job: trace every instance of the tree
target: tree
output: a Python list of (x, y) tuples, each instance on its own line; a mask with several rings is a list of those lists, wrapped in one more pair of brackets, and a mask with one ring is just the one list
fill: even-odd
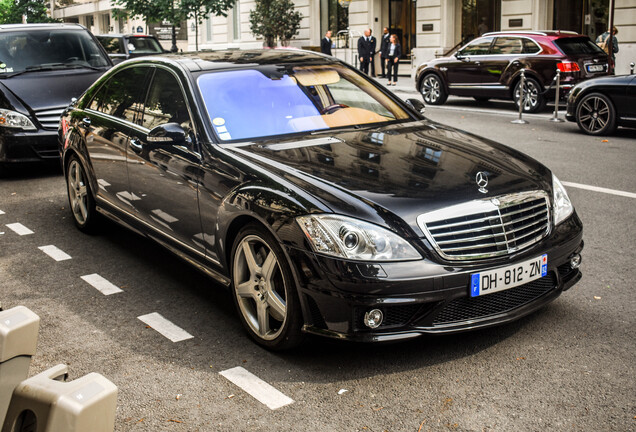
[(47, 0), (0, 0), (0, 24), (22, 23), (22, 17), (25, 16), (28, 23), (55, 22), (47, 13)]
[(294, 3), (290, 0), (256, 0), (254, 9), (250, 11), (250, 25), (252, 33), (257, 36), (262, 36), (265, 40), (264, 45), (268, 47), (275, 47), (277, 38), (283, 46), (287, 46), (292, 38), (298, 34), (302, 17), (300, 13), (294, 9)]
[(115, 4), (123, 7), (125, 11), (117, 11), (115, 15), (120, 18), (124, 18), (128, 15), (141, 17), (147, 22), (153, 22), (167, 21), (172, 24), (172, 43), (171, 52), (177, 52), (176, 39), (176, 24), (188, 18), (194, 19), (196, 24), (196, 48), (198, 51), (198, 27), (209, 14), (221, 15), (225, 16), (225, 12), (234, 4), (234, 0), (113, 0)]

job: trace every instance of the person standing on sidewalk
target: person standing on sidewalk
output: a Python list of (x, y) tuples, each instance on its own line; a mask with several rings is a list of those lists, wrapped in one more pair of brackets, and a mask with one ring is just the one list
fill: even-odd
[(386, 61), (388, 57), (389, 48), (390, 44), (390, 36), (388, 28), (384, 27), (380, 46), (381, 64), (381, 78), (386, 78)]
[[(616, 53), (619, 51), (618, 42), (616, 35), (618, 33), (618, 29), (614, 26), (612, 29), (612, 36), (611, 40), (612, 44), (612, 56), (611, 60), (612, 64), (610, 69), (613, 70), (615, 69), (615, 65)], [(600, 47), (607, 53), (609, 54), (609, 38), (610, 34), (609, 30), (598, 36), (595, 42)]]
[(372, 40), (370, 28), (364, 31), (364, 36), (358, 39), (358, 54), (360, 62), (360, 70), (364, 73), (368, 75), (369, 73), (369, 66), (372, 60), (375, 50), (375, 39)]
[[(387, 86), (394, 86), (397, 84), (398, 76), (398, 72), (399, 60), (401, 56), (401, 47), (399, 43), (398, 38), (396, 34), (392, 34), (390, 37), (390, 41), (391, 43), (388, 50), (388, 55), (386, 60), (387, 66), (388, 82)], [(393, 82), (392, 79), (392, 71), (393, 73)]]
[(325, 36), (321, 41), (321, 51), (323, 54), (330, 55), (331, 57), (332, 53), (331, 50), (332, 46), (331, 35), (332, 37), (332, 32), (333, 31), (330, 30), (326, 31)]

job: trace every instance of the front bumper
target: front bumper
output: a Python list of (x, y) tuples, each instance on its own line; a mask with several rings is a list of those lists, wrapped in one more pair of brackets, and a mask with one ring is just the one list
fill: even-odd
[(59, 160), (58, 136), (56, 131), (41, 130), (29, 132), (13, 130), (2, 128), (0, 131), (0, 163), (23, 163), (48, 161), (55, 162)]
[[(583, 250), (581, 222), (575, 214), (534, 247), (502, 262), (478, 265), (440, 264), (427, 259), (421, 261), (403, 263), (361, 264), (323, 257), (298, 249), (287, 249), (295, 269), (305, 321), (304, 331), (335, 338), (365, 342), (384, 341), (412, 338), (424, 334), (455, 333), (497, 325), (516, 320), (546, 305), (581, 279), (580, 269), (570, 267), (570, 258)], [(469, 296), (470, 274), (522, 261), (544, 253), (548, 254), (548, 273), (545, 277), (511, 289), (473, 298)], [(377, 329), (370, 329), (363, 324), (364, 313), (372, 309), (380, 309), (384, 315), (384, 322)]]

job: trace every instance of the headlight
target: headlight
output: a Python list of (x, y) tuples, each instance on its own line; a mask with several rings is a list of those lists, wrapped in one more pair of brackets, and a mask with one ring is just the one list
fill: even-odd
[(24, 116), (24, 115), (14, 111), (4, 109), (0, 109), (0, 127), (19, 128), (25, 130), (37, 130), (37, 129), (28, 117)]
[(572, 204), (563, 185), (553, 173), (553, 187), (554, 217), (554, 222), (555, 226), (563, 221), (572, 214), (574, 209)]
[(309, 215), (296, 218), (298, 223), (310, 241), (315, 252), (342, 258), (365, 261), (400, 261), (421, 259), (421, 255), (405, 240), (396, 234), (379, 226), (344, 216), (330, 215)]

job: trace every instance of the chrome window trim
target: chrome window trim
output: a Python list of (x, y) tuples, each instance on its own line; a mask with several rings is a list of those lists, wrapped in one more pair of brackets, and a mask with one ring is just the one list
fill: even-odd
[[(540, 190), (529, 191), (503, 195), (465, 202), (419, 215), (416, 220), (418, 226), (430, 244), (441, 257), (450, 261), (467, 261), (506, 256), (524, 249), (536, 243), (547, 236), (552, 230), (551, 208), (550, 197), (547, 192)], [(490, 235), (491, 246), (505, 246), (504, 250), (482, 253), (455, 255), (449, 255), (443, 251), (453, 250), (449, 248), (443, 249), (427, 228), (427, 224), (460, 217), (498, 212), (494, 215), (490, 216), (485, 219), (499, 219), (502, 232), (495, 235)], [(545, 217), (545, 229), (535, 230), (520, 237), (521, 243), (510, 246), (508, 236), (514, 232), (504, 230), (505, 223), (501, 218), (508, 216), (508, 212), (502, 216), (501, 210), (509, 207), (537, 199), (545, 199)], [(485, 237), (481, 235), (462, 240), (471, 241), (481, 240)], [(442, 225), (444, 227), (460, 226), (466, 223), (459, 222)], [(484, 231), (468, 229), (458, 231), (462, 233)], [(499, 201), (499, 205), (495, 205), (493, 201)], [(469, 248), (474, 248), (480, 245), (473, 245)], [(441, 241), (443, 245), (449, 241)], [(519, 213), (514, 211), (509, 214)], [(532, 237), (527, 240), (528, 235)], [(536, 209), (535, 205), (532, 209)]]

